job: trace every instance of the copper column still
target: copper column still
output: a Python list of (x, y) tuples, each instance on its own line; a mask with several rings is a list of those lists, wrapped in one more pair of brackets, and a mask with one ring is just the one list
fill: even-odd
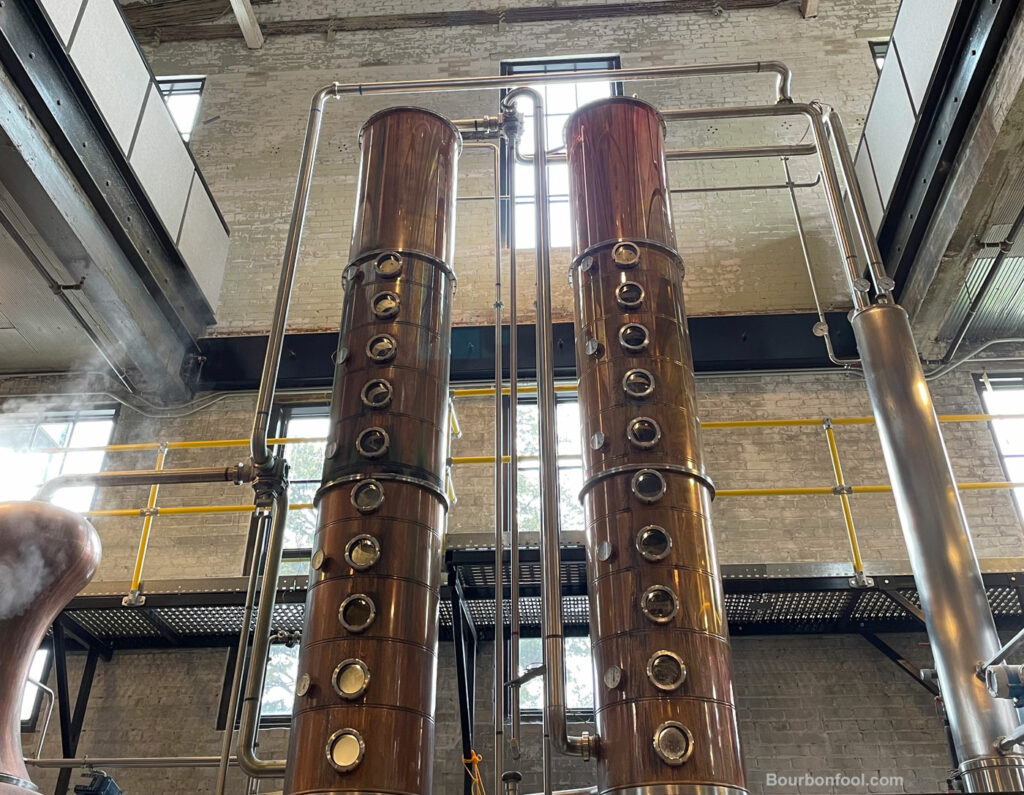
[(77, 514), (42, 502), (0, 503), (0, 638), (4, 644), (0, 656), (0, 795), (26, 795), (39, 790), (29, 780), (23, 760), (20, 716), (23, 691), (35, 653), (44, 639), (46, 631), (63, 607), (89, 582), (100, 562), (101, 550), (99, 538), (91, 524)]
[(447, 119), (420, 108), (392, 108), (371, 116), (360, 132), (361, 159), (350, 262), (343, 275), (345, 291), (323, 483), (318, 493), (319, 524), (315, 539), (285, 787), (285, 793), (431, 793), (435, 730), (434, 721), (438, 607), (441, 547), (447, 512), (444, 482), (448, 445), (448, 404), (451, 310), (455, 281), (452, 269), (457, 161), (461, 148), (461, 135)]
[(670, 795), (744, 792), (745, 782), (739, 746), (723, 596), (709, 520), (713, 489), (703, 467), (692, 360), (683, 301), (683, 264), (675, 246), (664, 157), (664, 122), (654, 107), (632, 98), (615, 97), (582, 107), (567, 121), (566, 132), (575, 256), (572, 265), (585, 480), (582, 496), (586, 526), (598, 737), (598, 788), (601, 793)]

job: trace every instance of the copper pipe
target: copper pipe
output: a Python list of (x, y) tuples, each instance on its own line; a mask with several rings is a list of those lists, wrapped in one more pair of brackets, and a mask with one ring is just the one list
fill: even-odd
[(711, 483), (704, 471), (692, 360), (683, 303), (683, 270), (672, 223), (664, 153), (664, 122), (652, 105), (618, 96), (582, 107), (567, 120), (567, 135), (574, 260), (572, 266), (580, 405), (584, 444), (584, 509), (595, 680), (595, 710), (600, 750), (597, 761), (598, 792), (670, 793), (692, 788), (721, 795), (744, 791), (724, 600), (710, 526)]
[(462, 138), (445, 118), (419, 108), (392, 108), (373, 115), (362, 128), (354, 234), (347, 269), (329, 433), (322, 485), (315, 498), (319, 513), (298, 669), (299, 673), (284, 793), (431, 793), (432, 787), (437, 630), (441, 545), (448, 509), (443, 485), (449, 445), (448, 389), (456, 171)]
[(27, 790), (36, 790), (27, 773), (21, 741), (21, 710), (23, 690), (35, 655), (49, 627), (62, 609), (91, 579), (100, 562), (101, 550), (99, 538), (92, 525), (75, 513), (41, 502), (12, 502), (0, 504), (0, 635), (3, 639), (4, 652), (0, 657), (0, 795), (25, 795)]

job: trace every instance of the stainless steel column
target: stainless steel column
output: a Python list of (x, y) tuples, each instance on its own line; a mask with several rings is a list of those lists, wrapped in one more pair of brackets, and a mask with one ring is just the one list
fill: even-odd
[(1011, 702), (993, 699), (975, 673), (976, 665), (992, 656), (1001, 647), (952, 470), (905, 310), (894, 304), (882, 304), (857, 311), (852, 321), (865, 377), (932, 648), (942, 694), (967, 792), (1024, 791), (1024, 756), (999, 753), (995, 744), (1019, 724)]

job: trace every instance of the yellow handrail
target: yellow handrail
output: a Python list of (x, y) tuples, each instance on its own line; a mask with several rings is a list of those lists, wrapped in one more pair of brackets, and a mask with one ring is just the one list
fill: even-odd
[[(160, 485), (156, 483), (151, 486), (147, 503), (147, 509), (144, 513), (144, 520), (131, 585), (131, 594), (137, 594), (140, 588), (143, 568), (148, 546), (152, 525), (157, 507), (157, 499)], [(165, 446), (161, 446), (158, 451), (155, 468), (157, 470), (163, 470), (168, 450)]]
[[(798, 488), (731, 489), (717, 490), (716, 497), (727, 498), (765, 496), (792, 496), (835, 495), (834, 487), (802, 487)], [(194, 506), (159, 508), (155, 506), (151, 511), (156, 515), (183, 515), (231, 513), (247, 513), (252, 511), (252, 505), (220, 505), (218, 506)], [(991, 490), (1024, 488), (1024, 482), (999, 481), (1001, 482), (959, 483), (958, 488), (962, 490)], [(145, 508), (134, 509), (104, 509), (85, 512), (87, 516), (117, 517), (122, 516), (139, 516), (151, 509)], [(850, 486), (851, 493), (888, 493), (892, 491), (891, 486), (885, 485)], [(292, 510), (306, 510), (314, 508), (313, 503), (298, 503), (288, 506)]]
[(857, 537), (848, 493), (843, 474), (837, 445), (831, 421), (825, 421), (824, 427), (831, 457), (836, 485), (836, 489), (841, 501), (855, 575), (859, 577), (863, 575), (863, 563)]
[[(196, 449), (226, 447), (249, 447), (250, 439), (216, 439), (170, 442), (155, 442), (127, 443), (99, 446), (68, 448), (31, 448), (28, 452), (52, 453), (93, 452), (133, 452), (159, 449), (163, 444), (169, 449)], [(761, 427), (813, 427), (822, 425), (822, 418), (798, 418), (794, 419), (715, 421), (702, 423), (703, 429), (731, 429)], [(1000, 420), (1024, 420), (1024, 414), (1013, 414), (961, 414), (939, 415), (940, 422), (978, 422)], [(268, 443), (272, 445), (311, 443), (321, 443), (326, 441), (326, 437), (282, 437), (269, 439)], [(872, 417), (832, 418), (833, 425), (862, 425), (875, 423)], [(493, 463), (493, 457), (472, 457), (475, 463)], [(484, 389), (484, 394), (493, 394), (493, 389)]]

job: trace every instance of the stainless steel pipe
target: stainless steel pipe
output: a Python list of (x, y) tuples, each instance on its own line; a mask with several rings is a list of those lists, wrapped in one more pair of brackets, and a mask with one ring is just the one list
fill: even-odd
[(163, 470), (106, 471), (97, 473), (73, 474), (61, 475), (46, 482), (33, 497), (35, 501), (48, 502), (56, 492), (64, 488), (80, 486), (129, 486), (226, 482), (238, 484), (250, 481), (252, 477), (250, 468), (242, 463), (231, 466), (221, 467), (206, 467)]
[[(832, 222), (843, 259), (845, 272), (856, 309), (866, 309), (869, 305), (868, 294), (872, 281), (879, 287), (885, 287), (887, 275), (879, 271), (880, 261), (873, 261), (870, 255), (867, 267), (873, 281), (863, 278), (854, 234), (846, 217), (839, 174), (832, 156), (821, 107), (809, 104), (786, 103), (777, 105), (671, 109), (662, 112), (663, 117), (670, 121), (686, 121), (712, 119), (785, 117), (793, 115), (805, 117), (810, 122), (824, 181), (824, 188)], [(852, 171), (848, 174), (844, 165), (844, 175), (851, 194), (860, 193)], [(858, 237), (871, 236), (863, 231), (862, 220), (858, 214)], [(883, 300), (888, 300), (888, 291), (879, 291)]]
[(283, 488), (274, 501), (259, 603), (243, 700), (239, 730), (238, 757), (239, 764), (245, 774), (253, 778), (279, 777), (285, 773), (286, 760), (263, 760), (258, 757), (255, 750), (259, 724), (259, 719), (276, 594), (276, 584), (278, 580), (289, 504), (288, 489)]
[[(591, 742), (588, 735), (574, 736), (569, 734), (566, 715), (564, 657), (560, 565), (560, 526), (558, 485), (556, 408), (552, 362), (553, 344), (547, 174), (545, 155), (545, 124), (535, 123), (534, 128), (534, 190), (536, 212), (537, 282), (537, 382), (541, 520), (540, 553), (542, 564), (542, 617), (544, 680), (543, 730), (545, 742), (559, 753), (591, 757)], [(528, 97), (534, 106), (534, 119), (544, 119), (543, 99), (534, 89), (518, 88), (506, 95), (503, 105), (510, 108), (514, 99), (520, 96)], [(545, 791), (550, 791), (550, 765), (546, 765)]]
[[(97, 757), (26, 759), (26, 765), (43, 769), (78, 768), (126, 768), (149, 769), (192, 768), (211, 768), (219, 766), (220, 758), (216, 756), (183, 756), (181, 757)], [(239, 760), (232, 756), (229, 761), (232, 766), (237, 765)]]
[(935, 659), (935, 666), (960, 765), (960, 771), (966, 792), (1024, 791), (1024, 757), (997, 750), (997, 744), (1016, 730), (1019, 720), (1010, 702), (993, 698), (976, 674), (976, 665), (998, 653), (1000, 643), (955, 480), (905, 310), (894, 304), (880, 304), (855, 312), (852, 322), (883, 451)]
[[(727, 147), (681, 148), (665, 150), (665, 158), (670, 161), (696, 161), (763, 158), (770, 157), (786, 157), (809, 156), (817, 153), (817, 147), (813, 144), (794, 144), (790, 145), (767, 145)], [(545, 154), (549, 163), (566, 161), (566, 154), (562, 152)], [(533, 163), (533, 156), (516, 154), (517, 162), (528, 164)]]

